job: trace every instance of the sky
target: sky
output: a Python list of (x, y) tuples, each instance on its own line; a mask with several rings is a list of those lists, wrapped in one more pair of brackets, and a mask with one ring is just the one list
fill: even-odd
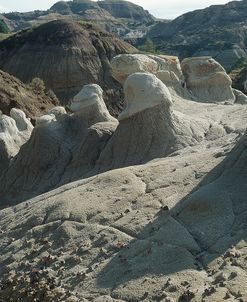
[[(204, 8), (210, 5), (217, 4), (224, 4), (230, 1), (218, 0), (129, 0), (132, 2), (140, 5), (151, 12), (155, 17), (168, 19), (172, 19), (186, 12), (201, 8)], [(37, 9), (41, 10), (45, 10), (49, 8), (59, 0), (49, 0), (0, 0), (0, 12), (18, 11), (22, 12), (31, 11)]]

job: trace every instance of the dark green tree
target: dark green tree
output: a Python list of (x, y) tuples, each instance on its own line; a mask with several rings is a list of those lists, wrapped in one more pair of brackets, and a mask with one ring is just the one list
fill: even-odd
[(150, 38), (147, 38), (144, 44), (138, 47), (140, 51), (151, 53), (155, 53), (156, 52), (156, 48), (154, 43), (153, 42)]

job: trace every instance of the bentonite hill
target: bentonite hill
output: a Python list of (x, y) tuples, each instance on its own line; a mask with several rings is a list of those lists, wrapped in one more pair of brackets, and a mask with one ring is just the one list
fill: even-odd
[[(134, 47), (93, 24), (77, 22), (66, 17), (18, 32), (0, 43), (0, 84), (0, 302), (226, 302), (247, 302), (247, 296), (247, 95), (233, 87), (232, 79), (221, 64), (210, 55), (189, 57), (183, 59), (165, 54), (140, 53)], [(65, 15), (100, 15), (112, 20), (112, 18), (152, 21), (152, 16), (144, 10), (126, 1), (99, 1), (75, 0), (56, 3), (52, 10)], [(13, 18), (44, 17), (45, 12), (37, 11), (23, 14), (11, 13)], [(232, 76), (236, 83), (244, 82), (244, 72), (237, 74), (237, 68)], [(230, 8), (239, 6), (234, 2), (226, 7), (227, 16)]]
[(5, 71), (17, 77), (26, 83), (37, 77), (42, 79), (48, 88), (52, 89), (62, 104), (67, 104), (75, 94), (79, 92), (82, 86), (86, 84), (95, 83), (101, 85), (105, 92), (108, 105), (112, 112), (118, 111), (119, 104), (115, 101), (121, 94), (121, 88), (112, 77), (110, 71), (110, 60), (115, 56), (122, 53), (127, 53), (138, 52), (134, 47), (96, 26), (89, 24), (82, 24), (77, 22), (62, 20), (56, 20), (51, 22), (46, 23), (35, 28), (22, 31), (1, 42), (0, 43), (0, 68)]

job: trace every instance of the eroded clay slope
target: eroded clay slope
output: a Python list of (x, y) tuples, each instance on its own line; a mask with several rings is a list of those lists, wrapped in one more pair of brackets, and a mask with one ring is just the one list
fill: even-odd
[[(71, 105), (74, 112), (72, 115), (67, 114), (63, 107), (56, 107), (52, 109), (45, 115), (37, 119), (36, 125), (32, 133), (30, 138), (7, 166), (5, 170), (0, 173), (1, 181), (0, 188), (1, 206), (15, 202), (19, 202), (49, 191), (58, 186), (81, 178), (91, 171), (94, 167), (95, 163), (118, 124), (117, 120), (110, 115), (103, 100), (103, 90), (96, 84), (86, 85), (79, 94), (75, 96), (74, 100)], [(7, 146), (11, 146), (10, 142)]]
[[(204, 104), (185, 100), (171, 95), (169, 90), (163, 82), (154, 75), (149, 73), (135, 73), (127, 78), (124, 88), (126, 103), (126, 108), (119, 116), (119, 122), (109, 114), (103, 100), (103, 90), (96, 84), (84, 86), (81, 92), (75, 96), (71, 105), (72, 114), (67, 114), (63, 107), (54, 108), (46, 115), (39, 118), (30, 138), (11, 161), (6, 170), (1, 172), (0, 193), (2, 207), (8, 205), (20, 202), (49, 191), (66, 183), (114, 169), (133, 165), (144, 164), (151, 160), (164, 157), (198, 144), (202, 146), (221, 137), (226, 137), (232, 133), (236, 135), (243, 133), (245, 129), (243, 123), (246, 118), (246, 106), (238, 105), (226, 105)], [(235, 119), (240, 123), (234, 123)]]
[(111, 76), (110, 69), (110, 61), (116, 54), (136, 52), (137, 50), (129, 44), (117, 38), (96, 26), (63, 20), (57, 20), (42, 25), (38, 27), (20, 32), (0, 43), (0, 68), (9, 73), (17, 77), (26, 83), (30, 82), (34, 77), (38, 77), (45, 81), (46, 86), (53, 90), (63, 105), (68, 104), (74, 95), (78, 93), (83, 85), (93, 83), (101, 85), (106, 93), (109, 107), (115, 112), (119, 110), (118, 105), (115, 100), (119, 98), (119, 93), (113, 89), (119, 90), (120, 88)]
[[(181, 98), (180, 92), (156, 76), (157, 72), (136, 72), (128, 76), (124, 84), (126, 105), (118, 121), (109, 114), (103, 100), (103, 90), (97, 85), (87, 85), (75, 96), (71, 105), (72, 114), (66, 114), (64, 107), (56, 107), (38, 120), (30, 138), (8, 165), (1, 182), (1, 206), (6, 206), (0, 212), (0, 301), (59, 301), (132, 302), (147, 301), (180, 302), (247, 301), (246, 233), (247, 193), (246, 183), (247, 139), (246, 129), (247, 108), (233, 100), (224, 101), (215, 99), (203, 101), (195, 92), (201, 91), (201, 78), (213, 75), (211, 63), (217, 70), (218, 66), (208, 58), (195, 70), (204, 71), (196, 74), (200, 90), (191, 91), (179, 81), (181, 88), (186, 91), (187, 98)], [(24, 125), (25, 117), (19, 112), (15, 117), (17, 128)], [(221, 87), (228, 87), (228, 93), (232, 92), (230, 83), (224, 80)], [(220, 70), (220, 78), (227, 79), (224, 71)], [(207, 97), (210, 84), (206, 82), (205, 87)], [(163, 69), (167, 75), (171, 75), (171, 70)], [(217, 95), (212, 88), (212, 97)]]
[(3, 114), (9, 115), (12, 108), (16, 108), (20, 109), (25, 112), (26, 115), (31, 118), (34, 119), (41, 115), (46, 113), (50, 109), (58, 104), (58, 100), (55, 95), (51, 91), (47, 90), (43, 83), (38, 79), (34, 80), (31, 85), (26, 85), (16, 78), (12, 76), (7, 73), (0, 70), (0, 109)]
[(246, 135), (231, 152), (236, 139), (233, 134), (227, 141), (221, 139), (202, 148), (194, 147), (175, 156), (165, 158), (146, 165), (115, 170), (64, 186), (54, 191), (0, 212), (1, 222), (1, 299), (23, 297), (24, 301), (34, 301), (34, 297), (48, 301), (214, 301), (245, 301), (247, 297), (245, 285), (246, 276), (246, 209), (246, 168)]

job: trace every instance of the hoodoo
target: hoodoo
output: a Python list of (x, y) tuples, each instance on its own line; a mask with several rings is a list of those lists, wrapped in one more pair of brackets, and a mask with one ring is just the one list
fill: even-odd
[(114, 134), (101, 155), (98, 164), (101, 170), (107, 170), (120, 167), (144, 163), (152, 159), (166, 156), (179, 149), (196, 144), (197, 142), (202, 141), (209, 126), (207, 122), (202, 120), (190, 120), (180, 113), (173, 112), (172, 107), (172, 98), (170, 92), (163, 82), (154, 75), (149, 73), (136, 73), (129, 76), (125, 82), (124, 87), (126, 107), (119, 117), (120, 122)]
[[(99, 155), (115, 129), (117, 125), (117, 120), (110, 115), (104, 103), (102, 96), (102, 89), (97, 85), (87, 85), (82, 90), (74, 99), (70, 107), (76, 112), (71, 115), (67, 114), (63, 107), (57, 107), (51, 110), (48, 114), (38, 118), (30, 140), (25, 144), (9, 167), (0, 186), (0, 194), (2, 202), (8, 201), (13, 202), (27, 199), (52, 189), (57, 186), (70, 181), (78, 179), (92, 170)], [(14, 185), (11, 179), (15, 179)], [(14, 195), (18, 190), (18, 196)]]
[(1, 114), (0, 119), (0, 165), (1, 169), (0, 174), (7, 168), (9, 164), (11, 159), (16, 156), (20, 149), (23, 144), (30, 138), (33, 127), (29, 119), (27, 119), (25, 113), (18, 109), (13, 108), (10, 112), (10, 116), (4, 115)]

